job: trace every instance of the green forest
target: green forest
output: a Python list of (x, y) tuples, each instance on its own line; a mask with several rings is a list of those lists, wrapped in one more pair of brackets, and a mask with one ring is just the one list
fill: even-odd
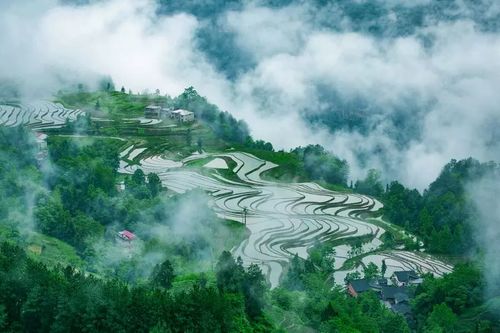
[(62, 0), (0, 1), (0, 333), (108, 332), (113, 333), (500, 333), (500, 28), (500, 0)]
[[(246, 124), (221, 111), (190, 87), (177, 98), (135, 95), (111, 91), (97, 92), (79, 91), (59, 94), (58, 99), (69, 107), (84, 107), (89, 114), (121, 119), (124, 114), (138, 114), (153, 101), (195, 111), (198, 121), (190, 125), (179, 124), (176, 130), (153, 134), (151, 129), (138, 130), (120, 120), (110, 125), (95, 121), (88, 114), (59, 129), (48, 129), (48, 157), (41, 161), (36, 158), (37, 145), (33, 132), (23, 127), (0, 127), (0, 242), (0, 329), (6, 332), (311, 332), (493, 332), (499, 331), (500, 298), (489, 292), (480, 261), (481, 247), (475, 243), (470, 231), (477, 216), (476, 207), (467, 195), (466, 184), (487, 175), (499, 176), (499, 166), (494, 163), (481, 163), (472, 158), (448, 163), (439, 176), (422, 194), (395, 181), (385, 185), (379, 172), (371, 169), (366, 178), (349, 184), (349, 164), (316, 144), (287, 151), (275, 151), (271, 144), (251, 138)], [(254, 264), (246, 267), (229, 252), (249, 236), (244, 224), (219, 218), (210, 207), (210, 196), (198, 189), (179, 194), (163, 186), (158, 175), (137, 170), (130, 174), (119, 174), (120, 151), (125, 147), (120, 137), (172, 153), (236, 148), (280, 165), (263, 176), (276, 182), (315, 181), (327, 187), (348, 192), (363, 193), (379, 199), (384, 204), (383, 215), (389, 222), (418, 236), (430, 253), (441, 255), (456, 264), (453, 271), (442, 278), (425, 275), (423, 283), (412, 289), (412, 320), (390, 311), (371, 291), (353, 299), (332, 277), (332, 259), (328, 256), (329, 242), (319, 243), (309, 251), (309, 260), (293, 257), (278, 287), (272, 289), (260, 267)], [(129, 248), (116, 241), (117, 232), (124, 229), (133, 230), (140, 240)], [(71, 134), (77, 131), (87, 136), (75, 139)], [(169, 137), (162, 146), (161, 135)], [(368, 275), (380, 276), (376, 269)], [(125, 185), (122, 191), (117, 186), (120, 182)]]

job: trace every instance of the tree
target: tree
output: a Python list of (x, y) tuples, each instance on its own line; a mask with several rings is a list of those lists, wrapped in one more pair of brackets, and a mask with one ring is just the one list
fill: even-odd
[(344, 279), (344, 281), (346, 284), (352, 282), (350, 281), (361, 279), (361, 275), (360, 272), (356, 271), (352, 272), (347, 273)]
[(260, 268), (255, 264), (251, 264), (248, 269), (244, 276), (243, 289), (243, 293), (245, 297), (245, 305), (246, 311), (251, 318), (255, 318), (261, 315), (264, 305), (264, 295), (267, 288), (265, 279)]
[(198, 137), (197, 141), (197, 145), (198, 149), (197, 147), (199, 153), (202, 153), (203, 143), (202, 138), (200, 137)]
[(368, 279), (372, 279), (378, 277), (379, 275), (379, 270), (377, 265), (372, 262), (365, 266), (363, 271), (364, 275), (364, 278)]
[(236, 293), (241, 290), (244, 273), (244, 269), (241, 262), (237, 264), (229, 251), (223, 251), (216, 265), (216, 274), (217, 286), (220, 291)]
[(384, 190), (381, 180), (380, 172), (374, 169), (370, 169), (365, 179), (360, 181), (360, 180), (356, 181), (355, 186), (355, 191), (360, 193), (374, 196), (379, 197), (383, 194)]
[(314, 180), (322, 180), (334, 184), (346, 185), (349, 172), (349, 167), (347, 161), (339, 159), (338, 157), (328, 152), (320, 145), (309, 145), (304, 148), (300, 147), (292, 151), (299, 156), (301, 156), (304, 163), (304, 168), (309, 177)]
[(164, 262), (155, 266), (151, 275), (150, 280), (153, 285), (157, 287), (161, 287), (166, 289), (170, 289), (172, 285), (173, 281), (175, 277), (173, 266), (169, 260), (165, 260)]
[(382, 261), (381, 273), (382, 277), (384, 277), (387, 269), (386, 261), (384, 258)]
[(186, 145), (190, 147), (192, 143), (192, 135), (191, 130), (189, 127), (186, 132)]
[(133, 184), (136, 185), (144, 185), (145, 183), (145, 175), (142, 169), (137, 169), (133, 174), (131, 179)]
[(282, 286), (288, 289), (293, 290), (303, 290), (304, 288), (303, 278), (305, 273), (305, 269), (304, 264), (297, 254), (295, 254), (291, 261), (289, 265), (288, 270), (283, 280)]
[(0, 329), (2, 329), (6, 326), (7, 320), (7, 315), (5, 311), (6, 308), (5, 307), (3, 304), (0, 304)]
[(156, 173), (149, 173), (147, 176), (148, 182), (147, 186), (150, 192), (152, 197), (156, 197), (160, 192), (162, 187), (162, 183), (159, 177)]
[(454, 332), (454, 327), (458, 319), (456, 315), (453, 312), (444, 302), (440, 304), (434, 305), (433, 309), (426, 321), (425, 328), (425, 332), (440, 333)]

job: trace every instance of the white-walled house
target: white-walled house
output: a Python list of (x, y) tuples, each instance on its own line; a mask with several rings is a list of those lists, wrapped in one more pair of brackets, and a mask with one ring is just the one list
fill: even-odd
[(159, 119), (161, 114), (161, 107), (159, 106), (154, 105), (150, 105), (146, 107), (144, 113), (144, 117), (150, 119)]
[(193, 112), (181, 109), (178, 109), (170, 112), (170, 117), (177, 120), (181, 122), (189, 122), (194, 121), (194, 114)]

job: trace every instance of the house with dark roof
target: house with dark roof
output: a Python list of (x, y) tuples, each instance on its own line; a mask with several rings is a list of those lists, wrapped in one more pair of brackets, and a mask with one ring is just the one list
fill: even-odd
[(407, 271), (395, 271), (391, 277), (392, 282), (396, 285), (399, 286), (406, 286), (412, 284), (418, 284), (422, 282), (422, 280), (415, 271), (411, 270)]
[[(411, 308), (409, 301), (413, 294), (413, 289), (405, 285), (390, 284), (392, 283), (384, 278), (376, 278), (374, 279), (360, 279), (350, 281), (347, 285), (347, 292), (353, 297), (357, 297), (361, 294), (370, 291), (374, 291), (378, 296), (381, 303), (394, 312), (403, 315), (408, 322), (414, 320), (411, 312)], [(393, 277), (397, 282), (411, 284), (411, 281), (415, 281), (420, 278), (412, 271), (406, 271), (404, 272), (396, 272)]]
[(382, 287), (387, 285), (387, 280), (383, 278), (377, 279), (363, 279), (353, 280), (348, 283), (347, 288), (348, 293), (353, 297), (357, 297), (361, 293), (369, 291), (380, 292)]
[(371, 286), (370, 285), (369, 280), (365, 279), (360, 279), (356, 280), (351, 280), (347, 286), (347, 290), (350, 295), (356, 298), (359, 294), (372, 290)]
[(156, 105), (150, 105), (146, 107), (144, 111), (144, 117), (150, 119), (159, 119), (161, 114), (161, 107)]
[(408, 320), (411, 316), (411, 307), (408, 302), (400, 302), (402, 303), (395, 304), (391, 306), (392, 311), (399, 314), (403, 316)]
[(403, 302), (408, 302), (409, 298), (408, 293), (408, 288), (403, 286), (383, 286), (381, 289), (380, 295), (381, 299), (385, 304), (389, 306), (395, 304), (397, 304)]
[(408, 323), (411, 323), (414, 319), (412, 314), (411, 307), (409, 302), (412, 295), (411, 292), (412, 290), (405, 286), (387, 286), (382, 289), (380, 294), (381, 298), (381, 302), (394, 312), (399, 314), (406, 318)]

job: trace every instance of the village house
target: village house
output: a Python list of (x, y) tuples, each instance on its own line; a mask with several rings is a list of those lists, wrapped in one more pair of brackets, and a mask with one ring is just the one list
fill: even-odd
[[(387, 279), (383, 278), (377, 279), (359, 279), (350, 281), (347, 285), (347, 292), (353, 297), (358, 297), (360, 294), (371, 291), (375, 292), (382, 303), (394, 312), (403, 315), (409, 322), (412, 320), (411, 307), (409, 303), (411, 291), (407, 286), (389, 285)], [(403, 276), (400, 277), (404, 280)]]
[(386, 306), (394, 312), (399, 314), (405, 317), (409, 323), (412, 319), (411, 307), (409, 303), (411, 291), (408, 287), (404, 286), (386, 286), (381, 289), (380, 298), (383, 303)]
[(383, 302), (389, 309), (392, 305), (404, 302), (408, 302), (409, 299), (407, 287), (391, 286), (385, 286), (381, 288), (380, 297)]
[(374, 291), (378, 294), (382, 288), (387, 285), (387, 280), (384, 278), (380, 278), (378, 279), (363, 279), (353, 280), (348, 283), (347, 288), (348, 292), (351, 296), (356, 297), (360, 294), (369, 291)]
[(136, 238), (136, 235), (133, 233), (127, 230), (125, 230), (118, 232), (117, 235), (120, 239), (126, 241), (130, 242)]
[(160, 115), (160, 116), (162, 119), (169, 118), (171, 113), (174, 110), (170, 108), (161, 108)]
[(161, 116), (161, 112), (162, 108), (159, 106), (154, 105), (150, 105), (146, 107), (144, 113), (144, 117), (148, 119), (159, 119)]
[(170, 111), (170, 118), (174, 119), (181, 122), (189, 122), (194, 121), (194, 114), (193, 112), (181, 109), (176, 109), (178, 110)]
[(391, 279), (394, 285), (399, 286), (403, 286), (414, 285), (422, 283), (422, 280), (415, 271), (411, 270), (407, 271), (396, 271), (392, 274)]

